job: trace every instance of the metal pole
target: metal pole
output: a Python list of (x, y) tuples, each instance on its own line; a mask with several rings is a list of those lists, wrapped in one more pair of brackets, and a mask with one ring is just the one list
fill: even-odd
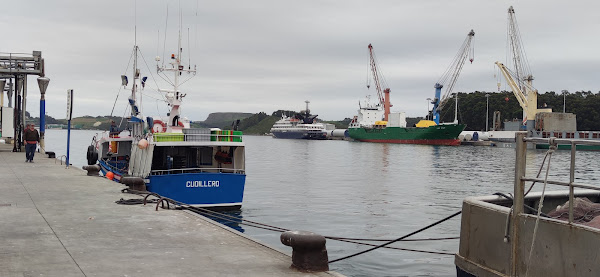
[(563, 92), (563, 113), (567, 112), (566, 111), (566, 94), (567, 93)]
[(428, 105), (427, 111), (426, 120), (429, 120), (429, 112), (430, 114), (429, 110), (430, 112), (429, 106), (430, 108), (429, 104), (430, 105), (432, 99), (431, 98), (427, 98), (426, 100)]
[(489, 131), (488, 127), (489, 117), (489, 94), (486, 94), (486, 129), (485, 129), (487, 133)]
[(27, 124), (26, 119), (26, 115), (27, 95), (27, 75), (23, 75), (22, 92), (22, 106), (21, 104), (22, 110), (21, 108), (22, 124), (25, 126)]
[(571, 142), (571, 151), (570, 172), (569, 193), (569, 223), (573, 223), (573, 211), (574, 193), (574, 189), (573, 184), (575, 177), (575, 162), (576, 150), (576, 146), (575, 142)]
[(70, 168), (70, 136), (71, 124), (73, 105), (73, 89), (69, 89), (68, 91), (67, 89), (67, 114), (68, 126), (67, 131), (68, 129), (67, 136), (67, 147), (66, 164), (66, 168)]
[(514, 196), (511, 221), (512, 225), (512, 230), (510, 239), (512, 248), (511, 254), (512, 254), (511, 260), (512, 272), (511, 276), (517, 276), (519, 260), (518, 255), (518, 238), (520, 222), (519, 221), (519, 217), (524, 211), (524, 193), (525, 181), (521, 179), (525, 177), (526, 167), (526, 144), (524, 140), (527, 136), (527, 132), (516, 132), (516, 151), (515, 168), (514, 191)]
[(66, 168), (69, 168), (70, 164), (69, 160), (70, 154), (70, 137), (71, 125), (71, 121), (69, 118), (68, 122), (68, 126), (67, 141), (67, 146), (66, 163)]

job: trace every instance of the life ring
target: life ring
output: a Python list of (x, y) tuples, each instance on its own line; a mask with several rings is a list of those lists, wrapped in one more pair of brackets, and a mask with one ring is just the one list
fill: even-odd
[(156, 119), (157, 120), (153, 120), (153, 125), (151, 131), (153, 133), (164, 133), (166, 130), (166, 125), (163, 121)]

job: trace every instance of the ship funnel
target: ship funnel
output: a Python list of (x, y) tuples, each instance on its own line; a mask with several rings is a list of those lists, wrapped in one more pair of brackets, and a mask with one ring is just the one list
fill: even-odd
[(42, 95), (46, 92), (50, 79), (46, 77), (40, 77), (38, 78), (37, 79), (39, 88)]

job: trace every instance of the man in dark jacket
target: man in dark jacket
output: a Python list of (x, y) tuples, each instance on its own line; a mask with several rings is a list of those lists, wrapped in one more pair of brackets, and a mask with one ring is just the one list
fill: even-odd
[(110, 137), (119, 137), (117, 136), (121, 133), (120, 132), (117, 127), (115, 122), (113, 121), (111, 121), (111, 124), (109, 134)]
[(26, 151), (26, 162), (30, 162), (33, 163), (33, 159), (35, 151), (37, 147), (37, 143), (39, 142), (39, 135), (38, 131), (34, 128), (34, 124), (29, 124), (27, 129), (25, 130), (24, 135), (24, 140)]

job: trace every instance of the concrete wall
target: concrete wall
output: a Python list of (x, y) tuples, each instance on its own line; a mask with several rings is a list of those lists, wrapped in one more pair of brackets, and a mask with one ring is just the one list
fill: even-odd
[(571, 113), (551, 113), (544, 112), (536, 114), (536, 130), (541, 131), (559, 131), (574, 132), (577, 130), (576, 125), (576, 115)]

